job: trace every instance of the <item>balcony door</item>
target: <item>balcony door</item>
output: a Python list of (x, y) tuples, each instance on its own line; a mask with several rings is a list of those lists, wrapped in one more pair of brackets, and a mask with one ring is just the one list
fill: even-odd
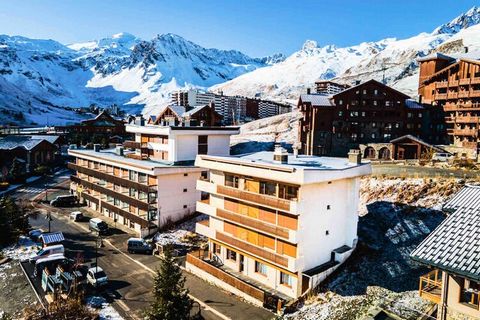
[(245, 265), (244, 256), (245, 255), (240, 254), (239, 257), (239, 272), (244, 272), (245, 268), (244, 263)]

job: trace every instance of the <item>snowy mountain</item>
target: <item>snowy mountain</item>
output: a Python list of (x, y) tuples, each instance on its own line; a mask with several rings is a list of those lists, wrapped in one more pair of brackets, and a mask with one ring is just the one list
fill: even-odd
[(457, 57), (468, 46), (470, 58), (480, 58), (480, 9), (475, 7), (464, 14), (430, 32), (401, 40), (390, 38), (343, 48), (333, 45), (319, 46), (316, 41), (308, 40), (299, 51), (287, 57), (280, 53), (261, 58), (253, 58), (234, 50), (207, 49), (174, 34), (161, 34), (150, 40), (144, 40), (128, 33), (121, 33), (99, 40), (64, 45), (53, 40), (39, 40), (16, 36), (0, 35), (0, 117), (2, 123), (35, 124), (58, 124), (80, 120), (74, 108), (96, 104), (100, 106), (108, 106), (115, 103), (129, 113), (156, 113), (168, 102), (170, 92), (182, 88), (209, 88), (213, 90), (221, 90), (228, 95), (258, 96), (269, 99), (295, 103), (299, 94), (309, 87), (318, 79), (336, 79), (343, 82), (364, 81), (373, 78), (379, 80), (385, 79), (387, 83), (408, 94), (415, 96), (418, 78), (418, 67), (414, 59), (438, 50)]
[(312, 87), (315, 81), (319, 79), (334, 79), (342, 82), (351, 83), (356, 80), (365, 81), (372, 78), (381, 81), (385, 79), (386, 83), (414, 97), (416, 93), (418, 84), (418, 66), (415, 59), (436, 51), (440, 51), (457, 56), (464, 51), (465, 46), (469, 47), (470, 57), (480, 58), (480, 8), (474, 7), (467, 12), (428, 33), (422, 33), (411, 38), (399, 40), (394, 38), (389, 38), (374, 42), (368, 42), (349, 47), (339, 48), (334, 45), (319, 46), (315, 41), (307, 40), (301, 49), (282, 61), (271, 66), (263, 67), (222, 84), (213, 86), (211, 90), (222, 90), (226, 95), (234, 94), (250, 96), (260, 96), (264, 98), (291, 102), (296, 103), (299, 93), (304, 92), (306, 87)]
[(173, 34), (160, 35), (149, 41), (142, 40), (128, 33), (120, 33), (108, 38), (65, 46), (53, 40), (37, 40), (14, 36), (0, 36), (0, 117), (4, 123), (39, 124), (65, 123), (71, 121), (77, 121), (79, 117), (70, 107), (85, 107), (93, 103), (102, 106), (117, 104), (130, 113), (142, 112), (146, 113), (155, 112), (169, 100), (169, 92), (184, 87), (207, 87), (224, 82), (245, 73), (270, 64), (283, 57), (277, 56), (258, 59), (251, 58), (238, 51), (230, 50), (207, 49)]

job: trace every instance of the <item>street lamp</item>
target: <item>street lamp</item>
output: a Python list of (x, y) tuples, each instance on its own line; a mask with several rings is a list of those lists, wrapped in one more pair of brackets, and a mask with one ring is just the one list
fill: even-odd
[(49, 184), (45, 183), (45, 202), (48, 202), (48, 185)]
[(47, 212), (46, 218), (44, 219), (47, 219), (48, 223), (48, 231), (50, 234), (51, 230), (51, 221), (53, 220), (51, 214), (51, 212)]
[(103, 240), (100, 234), (100, 232), (97, 232), (97, 237), (95, 243), (96, 241), (96, 247), (95, 264), (96, 272), (98, 272), (98, 249), (99, 247), (103, 247)]

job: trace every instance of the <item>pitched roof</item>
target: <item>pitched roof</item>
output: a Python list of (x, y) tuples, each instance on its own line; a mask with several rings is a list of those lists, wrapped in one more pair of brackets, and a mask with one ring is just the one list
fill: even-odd
[(435, 59), (440, 59), (449, 61), (454, 60), (456, 59), (439, 52), (436, 52), (428, 55), (417, 59), (418, 62), (427, 61)]
[(4, 138), (0, 140), (0, 150), (12, 150), (18, 148), (22, 148), (26, 150), (31, 150), (44, 141), (51, 143), (48, 139), (42, 138), (32, 138), (32, 136), (15, 136), (11, 135)]
[(312, 106), (334, 106), (330, 96), (319, 94), (302, 94), (299, 99), (303, 102), (308, 102), (312, 104)]
[(459, 209), (471, 209), (480, 210), (480, 186), (466, 185), (449, 200), (443, 207), (444, 210), (453, 211)]
[(399, 142), (405, 139), (409, 139), (414, 141), (434, 150), (439, 152), (443, 152), (448, 153), (448, 152), (438, 146), (432, 145), (412, 135), (408, 134), (391, 140), (390, 142), (393, 143)]
[(406, 98), (405, 103), (406, 108), (411, 109), (424, 109), (424, 108), (421, 104), (416, 101), (412, 99), (407, 99)]
[(204, 108), (206, 107), (210, 107), (207, 105), (198, 105), (200, 106), (196, 106), (192, 109), (183, 113), (182, 115), (183, 117), (187, 117), (191, 116), (200, 111)]
[(31, 135), (32, 139), (41, 139), (46, 140), (51, 143), (53, 144), (57, 143), (57, 142), (60, 137), (61, 136), (55, 135)]
[(349, 91), (354, 90), (365, 85), (365, 84), (372, 83), (373, 83), (381, 87), (383, 87), (398, 94), (402, 96), (406, 99), (409, 99), (410, 97), (404, 93), (397, 90), (378, 81), (374, 79), (371, 79), (367, 81), (356, 85), (346, 89), (338, 93), (333, 95), (333, 97), (335, 97), (343, 94)]
[(410, 255), (413, 260), (459, 275), (478, 281), (480, 280), (480, 210), (471, 208), (461, 208), (452, 214), (437, 227)]

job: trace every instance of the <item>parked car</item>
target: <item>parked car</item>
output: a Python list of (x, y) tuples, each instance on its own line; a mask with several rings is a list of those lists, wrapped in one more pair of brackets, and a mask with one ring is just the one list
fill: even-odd
[(76, 222), (81, 221), (83, 221), (84, 217), (82, 212), (78, 211), (73, 211), (75, 212), (71, 212), (69, 217), (71, 217), (69, 218)]
[(99, 287), (106, 285), (108, 282), (108, 278), (107, 276), (101, 267), (93, 267), (89, 269), (88, 268), (87, 276), (87, 280), (92, 286), (96, 288)]
[(127, 251), (130, 253), (139, 253), (150, 254), (150, 256), (153, 252), (153, 246), (145, 241), (144, 239), (138, 238), (131, 238), (127, 240)]
[(29, 238), (36, 242), (40, 241), (39, 240), (40, 235), (44, 232), (43, 231), (42, 229), (32, 229), (28, 234)]
[(55, 245), (46, 247), (38, 251), (36, 254), (29, 258), (29, 262), (32, 263), (40, 259), (56, 254), (61, 254), (63, 255), (65, 250), (63, 245), (59, 244), (60, 245)]
[(89, 230), (98, 232), (100, 234), (107, 234), (108, 232), (108, 226), (105, 222), (98, 218), (91, 218), (89, 222)]
[(35, 265), (33, 273), (35, 277), (36, 276), (41, 275), (42, 272), (45, 267), (53, 267), (60, 264), (65, 262), (67, 259), (62, 252), (57, 254), (52, 254), (44, 258), (39, 259), (35, 261)]
[(58, 196), (50, 202), (50, 205), (57, 207), (70, 207), (75, 205), (77, 201), (77, 198), (73, 195), (62, 195)]
[(452, 158), (454, 156), (448, 153), (434, 153), (432, 157), (432, 160), (440, 161), (445, 162)]

